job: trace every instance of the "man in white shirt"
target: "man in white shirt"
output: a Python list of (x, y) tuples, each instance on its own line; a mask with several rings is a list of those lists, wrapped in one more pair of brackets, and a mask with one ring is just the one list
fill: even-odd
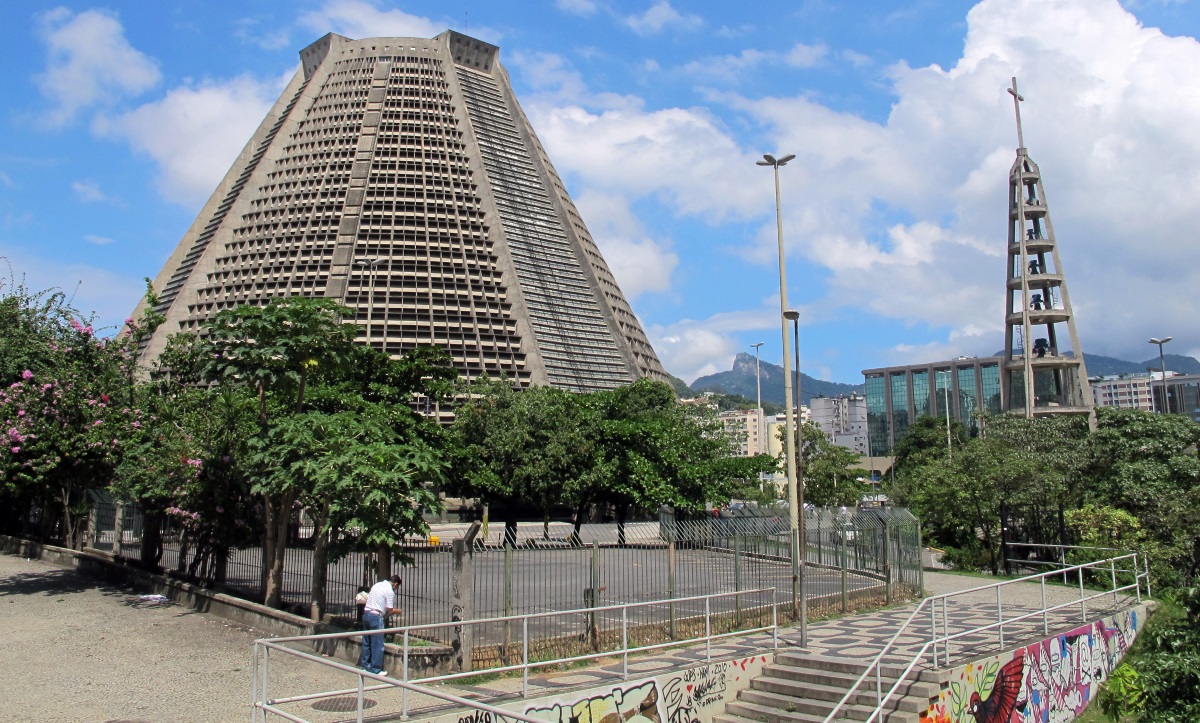
[[(392, 575), (389, 579), (378, 582), (370, 589), (362, 618), (364, 631), (384, 629), (386, 616), (402, 612), (396, 605), (396, 598), (401, 580), (400, 575)], [(370, 673), (382, 675), (388, 674), (383, 670), (384, 650), (384, 634), (368, 634), (364, 632), (360, 662), (360, 667)]]

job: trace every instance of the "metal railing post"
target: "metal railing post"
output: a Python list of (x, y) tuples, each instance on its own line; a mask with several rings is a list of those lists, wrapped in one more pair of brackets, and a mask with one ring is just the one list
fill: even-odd
[(711, 598), (705, 596), (705, 626), (706, 648), (706, 661), (711, 662), (711, 624), (710, 607)]
[(1082, 619), (1085, 623), (1087, 620), (1087, 612), (1084, 588), (1083, 571), (1083, 567), (1078, 567), (1078, 575), (1080, 598)]
[(623, 660), (623, 680), (628, 680), (628, 661), (629, 657), (628, 646), (628, 606), (622, 606), (622, 638)]
[(673, 536), (668, 545), (668, 598), (672, 600), (669, 605), (669, 636), (672, 641), (676, 636), (676, 607), (673, 601), (676, 596), (676, 544)]
[[(405, 630), (403, 636), (402, 677), (403, 682), (408, 682), (409, 672), (409, 652), (410, 646), (409, 631)], [(402, 688), (402, 720), (408, 720), (408, 688)], [(360, 684), (362, 679), (360, 678)]]
[(1110, 558), (1110, 564), (1113, 588), (1113, 603), (1115, 609), (1118, 603), (1117, 587), (1118, 588), (1116, 571), (1115, 566), (1115, 559)]
[(777, 590), (772, 588), (772, 646), (776, 651), (778, 648), (778, 614), (777, 610), (778, 606), (777, 599)]
[[(513, 547), (509, 545), (504, 545), (504, 572), (503, 589), (504, 617), (512, 616), (513, 555)], [(511, 621), (507, 620), (504, 623), (504, 639), (502, 660), (506, 666), (509, 661), (511, 642)]]
[(936, 601), (930, 605), (931, 640), (933, 655), (934, 669), (938, 668), (938, 641), (936, 627)]
[(364, 715), (364, 678), (361, 673), (358, 675), (357, 704), (356, 719), (357, 723), (363, 723)]
[[(734, 546), (734, 578), (735, 592), (740, 592), (742, 589), (742, 572), (741, 568), (742, 546), (742, 536), (736, 533), (733, 540)], [(741, 623), (741, 599), (740, 595), (734, 595), (735, 609), (735, 625), (740, 627)]]
[(1039, 578), (1041, 583), (1041, 598), (1042, 602), (1041, 609), (1043, 621), (1043, 634), (1048, 636), (1048, 616), (1047, 603), (1046, 578), (1044, 575)]
[(1067, 572), (1065, 568), (1067, 567), (1065, 559), (1066, 555), (1065, 548), (1061, 547), (1059, 549), (1060, 559), (1060, 563), (1063, 569), (1063, 584), (1069, 584)]
[(1152, 597), (1151, 585), (1150, 578), (1149, 555), (1146, 554), (1144, 564), (1145, 569), (1146, 585), (1146, 593), (1147, 597)]
[(522, 697), (527, 699), (528, 695), (529, 665), (529, 636), (528, 627), (529, 617), (522, 618), (523, 628), (522, 634), (523, 640), (523, 672)]
[(943, 634), (944, 632), (943, 647), (944, 661), (947, 666), (950, 664), (950, 641), (948, 621), (948, 597), (943, 597)]
[(999, 644), (1000, 649), (1003, 650), (1004, 646), (1004, 634), (1003, 623), (1001, 586), (996, 586), (996, 593), (997, 615)]
[[(263, 646), (263, 656), (262, 679), (260, 694), (260, 699), (263, 706), (267, 705), (268, 698), (269, 662), (270, 647)], [(267, 716), (265, 709), (263, 707), (263, 720), (266, 721)]]
[(845, 613), (848, 612), (848, 561), (846, 532), (843, 528), (840, 532), (840, 551), (841, 557), (840, 564), (841, 612)]
[(1139, 605), (1142, 601), (1141, 592), (1141, 576), (1139, 568), (1137, 553), (1133, 553), (1132, 564), (1135, 580), (1135, 587), (1137, 598)]
[(257, 692), (258, 684), (259, 654), (261, 645), (255, 640), (252, 664), (252, 689), (251, 693), (252, 715), (252, 723), (257, 723), (259, 710), (257, 705), (258, 699)]

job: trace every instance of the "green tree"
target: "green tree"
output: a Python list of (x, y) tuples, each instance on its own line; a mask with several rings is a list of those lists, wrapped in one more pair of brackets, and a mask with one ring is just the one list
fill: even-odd
[(699, 509), (708, 501), (728, 501), (735, 492), (757, 482), (759, 473), (774, 468), (777, 461), (765, 454), (749, 458), (735, 456), (735, 445), (716, 416), (704, 410), (678, 404), (669, 385), (644, 379), (627, 386), (590, 395), (588, 402), (593, 410), (597, 441), (594, 464), (574, 496), (580, 508), (593, 501), (604, 500), (616, 507), (619, 545), (625, 543), (625, 524), (630, 507), (654, 510), (665, 504), (682, 509)]
[(306, 387), (314, 373), (333, 374), (350, 358), (357, 329), (341, 320), (347, 310), (329, 299), (294, 296), (274, 300), (263, 306), (244, 305), (218, 312), (206, 323), (205, 332), (213, 351), (206, 370), (206, 379), (216, 383), (230, 383), (251, 387), (257, 396), (260, 431), (255, 442), (256, 452), (252, 458), (258, 465), (252, 492), (261, 499), (264, 513), (263, 564), (267, 571), (264, 598), (267, 606), (277, 607), (281, 604), (284, 555), (293, 508), (304, 491), (301, 481), (273, 473), (277, 467), (271, 457), (271, 419), (304, 413)]
[(354, 547), (394, 547), (406, 535), (427, 530), (421, 512), (437, 504), (428, 484), (440, 478), (443, 462), (437, 451), (411, 438), (405, 440), (397, 433), (387, 409), (365, 402), (352, 411), (328, 412), (312, 410), (282, 417), (271, 424), (266, 435), (257, 439), (253, 459), (259, 468), (269, 470), (261, 485), (274, 490), (289, 492), (312, 514), (314, 547), (312, 561), (311, 617), (321, 620), (326, 593), (326, 572), (329, 559), (338, 559)]
[[(868, 472), (858, 467), (860, 456), (852, 450), (837, 445), (815, 424), (810, 422), (803, 425), (801, 439), (803, 443), (800, 469), (805, 483), (805, 502), (819, 507), (834, 506), (856, 506), (866, 490), (866, 486), (861, 480), (867, 478)], [(781, 427), (780, 432), (781, 439), (784, 433)], [(785, 464), (781, 457), (780, 465)]]
[(461, 482), (460, 492), (476, 496), (499, 507), (505, 521), (505, 545), (515, 544), (518, 508), (524, 504), (538, 504), (546, 513), (552, 505), (563, 502), (570, 491), (579, 489), (581, 476), (590, 469), (595, 443), (588, 411), (575, 395), (557, 388), (536, 386), (517, 392), (506, 380), (494, 381), (481, 380), (467, 389), (468, 399), (457, 408), (453, 429), (456, 444), (454, 477)]

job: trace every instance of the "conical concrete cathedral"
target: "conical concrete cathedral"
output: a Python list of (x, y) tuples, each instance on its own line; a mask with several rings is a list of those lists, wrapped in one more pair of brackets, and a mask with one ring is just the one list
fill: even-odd
[(448, 30), (434, 39), (384, 38), (353, 40), (330, 33), (299, 53), (303, 64), (209, 200), (153, 284), (167, 320), (143, 349), (143, 358), (156, 357), (172, 332), (197, 329), (213, 312), (241, 304), (263, 304), (275, 297), (296, 295), (333, 297), (356, 311), (361, 341), (396, 355), (424, 343), (446, 348), (464, 377), (505, 375), (524, 384), (546, 384), (581, 392), (611, 388), (645, 377), (666, 380), (661, 364), (516, 99), (494, 46)]
[(1009, 188), (1009, 217), (1005, 354), (1002, 370), (1002, 393), (1004, 409), (1030, 418), (1058, 414), (1087, 414), (1093, 427), (1095, 422), (1094, 405), (1049, 209), (1039, 169), (1029, 156), (1023, 142), (1019, 104), (1023, 99), (1013, 78), (1012, 94), (1016, 108), (1018, 139), (1017, 157), (1010, 171)]

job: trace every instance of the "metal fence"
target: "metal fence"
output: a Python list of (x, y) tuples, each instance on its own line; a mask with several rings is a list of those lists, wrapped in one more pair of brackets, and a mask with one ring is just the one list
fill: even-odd
[[(392, 568), (404, 578), (398, 603), (404, 614), (392, 624), (431, 625), (459, 620), (541, 613), (757, 589), (776, 589), (782, 607), (790, 612), (793, 571), (787, 515), (765, 510), (746, 510), (734, 515), (682, 517), (665, 510), (656, 521), (574, 525), (564, 522), (520, 524), (515, 545), (504, 546), (502, 525), (493, 525), (465, 545), (466, 525), (435, 526), (436, 537), (406, 540)], [(920, 524), (908, 511), (892, 508), (806, 510), (804, 557), (809, 616), (816, 617), (921, 596)], [(253, 599), (261, 599), (265, 587), (261, 546), (230, 549), (222, 560), (198, 561), (185, 536), (165, 525), (160, 567), (186, 575), (200, 569), (222, 589)], [(356, 592), (375, 581), (374, 556), (367, 552), (353, 552), (327, 565), (325, 611), (338, 623), (357, 625)], [(120, 506), (123, 522), (116, 525), (117, 505), (95, 500), (88, 528), (89, 546), (135, 560), (140, 556), (144, 519), (132, 505)], [(285, 550), (283, 603), (303, 614), (310, 612), (312, 577), (311, 529), (297, 526), (297, 544)], [(548, 629), (531, 631), (531, 640), (560, 641), (579, 634)], [(497, 629), (477, 650), (492, 656), (507, 635)], [(452, 644), (451, 629), (429, 628), (427, 644)], [(676, 610), (670, 616), (631, 622), (635, 627), (679, 623)]]

